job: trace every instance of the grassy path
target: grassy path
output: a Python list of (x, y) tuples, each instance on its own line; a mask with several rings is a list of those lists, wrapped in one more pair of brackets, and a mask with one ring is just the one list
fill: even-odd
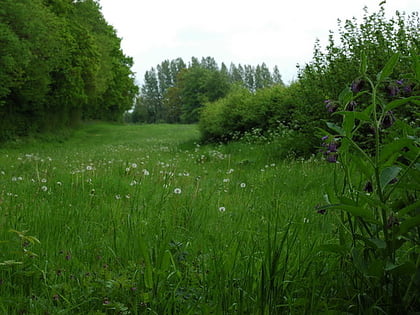
[(325, 306), (321, 297), (327, 284), (318, 279), (328, 269), (323, 257), (318, 255), (316, 246), (327, 239), (331, 226), (331, 218), (317, 214), (314, 208), (331, 184), (331, 166), (317, 161), (282, 161), (278, 159), (278, 148), (272, 145), (253, 145), (241, 143), (207, 146), (197, 144), (199, 135), (195, 126), (175, 125), (129, 126), (94, 124), (80, 129), (68, 140), (62, 143), (36, 141), (29, 144), (0, 149), (0, 265), (0, 313), (11, 314), (59, 314), (259, 314), (318, 312)]

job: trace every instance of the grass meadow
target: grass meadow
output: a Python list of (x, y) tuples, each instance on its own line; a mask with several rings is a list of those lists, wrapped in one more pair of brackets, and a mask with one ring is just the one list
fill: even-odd
[(314, 207), (323, 202), (323, 194), (332, 187), (334, 166), (314, 158), (307, 161), (279, 159), (281, 148), (275, 144), (250, 144), (238, 142), (224, 145), (200, 145), (198, 128), (193, 125), (111, 125), (98, 123), (82, 127), (65, 141), (34, 140), (0, 147), (0, 314), (295, 314), (338, 313), (351, 310), (351, 305), (343, 306), (346, 296), (354, 296), (352, 291), (345, 292), (345, 271), (336, 257), (327, 255), (319, 250), (319, 245), (335, 242), (336, 219), (333, 213), (319, 214)]

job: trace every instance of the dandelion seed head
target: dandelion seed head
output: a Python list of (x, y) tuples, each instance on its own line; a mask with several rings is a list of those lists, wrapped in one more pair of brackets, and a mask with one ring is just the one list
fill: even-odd
[(175, 188), (174, 191), (175, 194), (181, 194), (182, 192), (183, 191), (179, 188)]
[(219, 208), (220, 213), (221, 212), (225, 212), (226, 210), (226, 208), (222, 206), (220, 207)]
[(45, 192), (48, 190), (48, 187), (44, 185), (44, 186), (41, 187), (41, 190)]
[(246, 187), (246, 183), (241, 183), (240, 186), (241, 188), (245, 188)]

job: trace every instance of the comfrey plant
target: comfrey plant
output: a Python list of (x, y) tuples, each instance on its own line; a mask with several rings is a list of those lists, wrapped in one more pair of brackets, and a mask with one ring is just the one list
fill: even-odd
[[(419, 106), (420, 57), (415, 53), (410, 57), (403, 57), (398, 54), (394, 54), (374, 79), (366, 76), (367, 58), (362, 56), (360, 76), (348, 87), (342, 91), (333, 114), (342, 116), (341, 124), (327, 123), (330, 132), (324, 131), (323, 150), (327, 161), (335, 164), (335, 190), (325, 195), (326, 204), (317, 208), (318, 213), (324, 215), (337, 214), (341, 222), (337, 231), (338, 243), (322, 245), (321, 250), (338, 254), (341, 259), (341, 274), (348, 279), (340, 284), (345, 286), (343, 300), (350, 301), (346, 311), (362, 313), (406, 313), (420, 310), (420, 202), (418, 198), (420, 186), (420, 172), (419, 127), (416, 122), (405, 119), (397, 119), (397, 113), (404, 113), (404, 106)], [(414, 70), (403, 79), (390, 80), (395, 65), (401, 60), (412, 64)], [(331, 111), (333, 101), (329, 100), (327, 104), (327, 110)]]

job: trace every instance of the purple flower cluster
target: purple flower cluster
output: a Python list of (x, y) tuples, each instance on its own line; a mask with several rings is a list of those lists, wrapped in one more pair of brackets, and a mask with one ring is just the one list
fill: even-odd
[(413, 90), (413, 84), (405, 80), (397, 80), (395, 81), (390, 83), (385, 89), (389, 97), (405, 96), (404, 97), (410, 96)]
[(334, 140), (336, 139), (332, 139), (328, 141), (329, 137), (330, 136), (326, 136), (322, 137), (322, 141), (323, 139), (322, 147), (324, 148), (323, 153), (325, 156), (327, 161), (331, 163), (335, 163), (337, 162), (338, 154), (338, 143)]
[(395, 118), (392, 111), (388, 111), (383, 118), (381, 123), (383, 128), (386, 129), (392, 126), (394, 123), (396, 119)]
[(353, 93), (358, 93), (363, 89), (365, 85), (365, 81), (361, 79), (357, 79), (353, 81), (350, 88)]
[(325, 105), (325, 107), (327, 110), (327, 111), (332, 113), (336, 111), (338, 107), (339, 106), (332, 101), (327, 99), (327, 100), (324, 101)]

